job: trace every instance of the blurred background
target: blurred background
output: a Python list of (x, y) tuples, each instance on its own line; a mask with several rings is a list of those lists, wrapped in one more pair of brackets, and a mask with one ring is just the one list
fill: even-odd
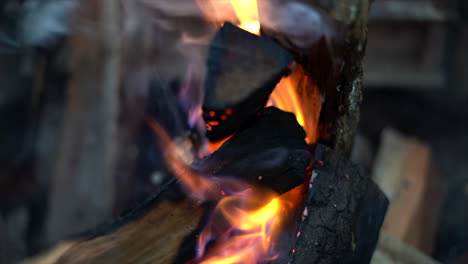
[[(169, 5), (162, 1), (145, 0), (122, 2), (120, 18), (110, 12), (118, 7), (110, 1), (89, 1), (89, 9), (80, 8), (73, 24), (70, 18), (78, 3), (71, 0), (0, 0), (0, 263), (13, 263), (38, 253), (56, 243), (116, 217), (123, 211), (141, 202), (157, 189), (170, 175), (155, 144), (152, 133), (141, 121), (146, 115), (158, 119), (181, 144), (190, 144), (185, 138), (202, 138), (192, 111), (201, 98), (198, 85), (204, 73), (203, 62), (206, 38), (213, 30), (205, 24), (196, 5), (185, 1)], [(364, 99), (361, 109), (361, 121), (351, 157), (366, 175), (372, 176), (392, 202), (383, 229), (399, 239), (412, 252), (442, 263), (468, 263), (468, 2), (464, 0), (374, 0), (369, 19), (367, 54), (364, 63)], [(379, 248), (374, 259), (375, 263), (412, 263), (395, 261), (400, 256), (388, 256), (384, 248)], [(102, 23), (97, 23), (100, 14), (107, 19)]]

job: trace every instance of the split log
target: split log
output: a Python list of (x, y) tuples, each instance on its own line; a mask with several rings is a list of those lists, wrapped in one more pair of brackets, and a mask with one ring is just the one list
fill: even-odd
[[(387, 200), (373, 183), (367, 178), (360, 175), (357, 169), (348, 161), (329, 149), (319, 145), (315, 151), (315, 158), (320, 160), (315, 167), (313, 175), (316, 175), (306, 201), (307, 213), (299, 225), (299, 230), (285, 229), (289, 236), (294, 237), (295, 243), (284, 246), (291, 252), (286, 258), (271, 263), (368, 263), (376, 246), (380, 226), (383, 220), (387, 204)], [(187, 199), (174, 179), (160, 188), (162, 189), (145, 203), (119, 218), (113, 223), (102, 226), (82, 237), (81, 240), (63, 252), (56, 263), (185, 263), (193, 257), (195, 246), (195, 236), (200, 230), (205, 220), (208, 207)], [(301, 212), (305, 208), (300, 207), (297, 212)]]
[(379, 150), (373, 170), (373, 177), (391, 202), (388, 212), (383, 225), (383, 230), (426, 254), (431, 254), (441, 207), (445, 193), (445, 187), (441, 182), (433, 165), (431, 148), (426, 144), (416, 139), (403, 136), (392, 129), (387, 128), (382, 132), (381, 146)]
[(407, 244), (399, 239), (384, 231), (381, 231), (377, 249), (372, 259), (372, 264), (392, 264), (396, 263), (403, 264), (421, 263), (434, 264), (439, 264), (439, 262), (431, 258), (410, 245)]

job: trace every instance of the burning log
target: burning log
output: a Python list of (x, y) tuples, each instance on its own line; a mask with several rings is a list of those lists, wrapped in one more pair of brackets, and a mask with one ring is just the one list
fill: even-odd
[[(56, 263), (204, 263), (307, 263), (368, 263), (375, 248), (388, 201), (370, 180), (359, 174), (357, 169), (338, 153), (347, 153), (356, 125), (360, 92), (359, 73), (362, 50), (347, 52), (347, 47), (334, 47), (324, 38), (314, 43), (313, 50), (301, 49), (278, 37), (273, 37), (267, 27), (262, 29), (264, 36), (274, 38), (283, 46), (293, 51), (300, 66), (295, 80), (306, 81), (306, 85), (290, 86), (306, 88), (304, 97), (313, 100), (314, 109), (306, 109), (314, 113), (312, 120), (323, 110), (320, 139), (335, 147), (335, 151), (317, 144), (313, 157), (309, 150), (316, 141), (309, 138), (310, 147), (305, 140), (306, 135), (297, 121), (302, 119), (273, 107), (263, 108), (275, 84), (291, 69), (287, 66), (293, 60), (288, 53), (264, 37), (256, 37), (227, 23), (218, 33), (213, 42), (207, 79), (205, 85), (204, 118), (207, 123), (208, 137), (211, 141), (231, 136), (219, 149), (212, 154), (188, 166), (176, 145), (156, 122), (150, 122), (166, 153), (166, 162), (180, 180), (172, 180), (143, 205), (120, 217), (115, 223), (103, 226), (85, 236), (60, 255)], [(354, 29), (353, 23), (362, 23), (365, 29), (366, 0), (335, 6), (338, 15), (343, 6), (359, 7), (358, 14), (341, 21), (325, 18), (326, 23), (341, 23), (344, 32)], [(341, 62), (351, 63), (350, 68), (340, 72)], [(248, 52), (241, 57), (235, 53), (244, 46)], [(352, 45), (363, 44), (365, 33)], [(310, 67), (322, 67), (319, 62), (323, 60), (324, 71), (320, 71)], [(339, 86), (343, 85), (345, 102), (341, 97)], [(353, 40), (354, 31), (342, 39)], [(311, 130), (317, 129), (318, 122), (312, 122)], [(312, 158), (315, 162), (313, 168), (307, 168)], [(326, 99), (323, 109), (320, 101)], [(348, 56), (356, 60), (348, 61)]]

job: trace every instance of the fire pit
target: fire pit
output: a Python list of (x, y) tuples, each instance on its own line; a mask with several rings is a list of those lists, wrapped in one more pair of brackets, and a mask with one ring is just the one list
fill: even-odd
[(165, 161), (176, 177), (161, 186), (160, 190), (143, 204), (118, 218), (114, 223), (101, 226), (90, 232), (58, 254), (57, 263), (246, 263), (368, 263), (375, 248), (388, 201), (374, 183), (363, 175), (347, 160), (358, 119), (360, 95), (361, 61), (364, 52), (366, 20), (369, 1), (316, 1), (293, 2), (283, 6), (299, 14), (305, 14), (305, 22), (317, 22), (314, 34), (308, 38), (283, 31), (290, 21), (274, 22), (274, 6), (248, 1), (255, 7), (247, 9), (238, 1), (232, 1), (237, 21), (225, 22), (218, 30), (210, 45), (204, 97), (201, 116), (206, 126), (206, 137), (214, 147), (211, 154), (195, 160), (186, 156), (190, 151), (176, 143), (159, 123), (150, 118), (146, 120), (165, 154)]

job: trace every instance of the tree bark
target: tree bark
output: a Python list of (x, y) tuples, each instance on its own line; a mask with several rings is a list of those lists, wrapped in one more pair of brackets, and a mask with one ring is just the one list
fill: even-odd
[[(371, 0), (325, 0), (321, 1), (301, 0), (306, 4), (315, 8), (326, 18), (322, 22), (327, 24), (334, 31), (331, 35), (325, 36), (306, 47), (300, 47), (293, 42), (294, 36), (288, 36), (288, 32), (276, 32), (268, 28), (262, 28), (262, 35), (272, 39), (291, 52), (303, 67), (307, 75), (312, 77), (313, 81), (320, 91), (324, 100), (322, 106), (320, 114), (318, 142), (330, 146), (335, 150), (344, 155), (349, 156), (359, 120), (359, 107), (362, 100), (362, 61), (365, 51), (367, 36), (367, 21)], [(317, 89), (311, 85), (307, 85), (312, 89)], [(311, 104), (317, 104), (315, 99)]]

